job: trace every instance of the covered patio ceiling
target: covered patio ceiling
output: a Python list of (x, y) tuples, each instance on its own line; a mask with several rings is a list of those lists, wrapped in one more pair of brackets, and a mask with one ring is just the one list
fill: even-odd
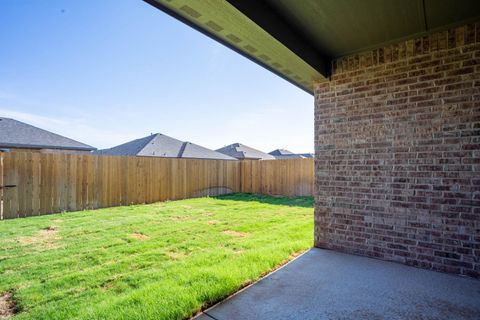
[(200, 1), (184, 0), (144, 0), (152, 5), (227, 46), (308, 92), (313, 93), (313, 83), (329, 79), (332, 59), (355, 53), (381, 47), (389, 44), (443, 30), (480, 19), (480, 0), (474, 0), (300, 0), (204, 0)]

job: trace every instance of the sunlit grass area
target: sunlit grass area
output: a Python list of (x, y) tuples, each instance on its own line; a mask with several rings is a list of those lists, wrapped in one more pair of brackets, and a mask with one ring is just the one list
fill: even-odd
[(2, 221), (0, 223), (0, 292), (11, 292), (19, 310), (14, 319), (182, 319), (190, 317), (203, 308), (224, 298), (310, 247), (313, 242), (313, 199), (309, 197), (283, 198), (242, 194), (236, 194), (210, 198), (204, 198), (76, 212)]

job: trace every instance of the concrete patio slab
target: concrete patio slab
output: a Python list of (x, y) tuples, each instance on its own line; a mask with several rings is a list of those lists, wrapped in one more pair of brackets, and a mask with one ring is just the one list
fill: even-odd
[(230, 298), (212, 307), (196, 318), (197, 320), (278, 319), (461, 319), (480, 319), (480, 281), (416, 268), (394, 263), (314, 248), (284, 267)]

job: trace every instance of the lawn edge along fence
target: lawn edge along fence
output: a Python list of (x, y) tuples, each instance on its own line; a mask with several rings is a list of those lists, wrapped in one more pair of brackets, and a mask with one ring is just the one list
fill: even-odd
[(173, 200), (238, 192), (291, 196), (313, 196), (314, 167), (312, 159), (268, 160), (257, 161), (251, 160), (242, 161), (145, 157), (108, 156), (84, 154), (24, 152), (0, 153), (0, 219), (23, 217), (62, 212)]

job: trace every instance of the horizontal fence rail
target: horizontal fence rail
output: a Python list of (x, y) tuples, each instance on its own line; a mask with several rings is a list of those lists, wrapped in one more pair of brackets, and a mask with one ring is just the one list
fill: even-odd
[(289, 196), (313, 194), (313, 159), (250, 161), (241, 161), (113, 156), (102, 156), (79, 154), (56, 154), (27, 152), (0, 153), (0, 195), (2, 199), (0, 218), (4, 219), (30, 216), (67, 211), (71, 211), (181, 199), (237, 192), (246, 192)]

